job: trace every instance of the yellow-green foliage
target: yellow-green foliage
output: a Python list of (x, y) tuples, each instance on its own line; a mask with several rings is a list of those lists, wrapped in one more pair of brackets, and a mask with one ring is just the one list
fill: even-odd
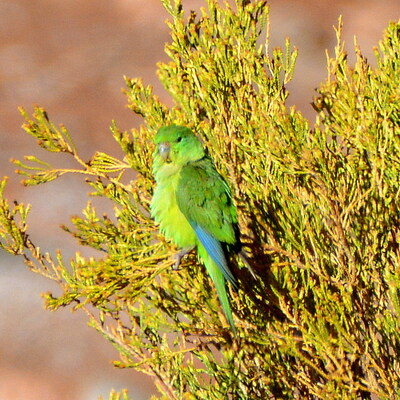
[[(26, 235), (27, 206), (10, 206), (3, 197), (1, 205), (0, 244), (11, 253), (22, 255), (32, 270), (57, 281), (63, 290), (60, 296), (47, 295), (47, 307), (52, 310), (69, 304), (88, 313), (90, 324), (117, 348), (122, 358), (114, 364), (122, 368), (135, 368), (152, 376), (163, 399), (344, 399), (369, 398), (392, 399), (399, 395), (400, 318), (400, 215), (399, 210), (400, 164), (400, 23), (390, 23), (376, 55), (378, 67), (372, 68), (357, 50), (355, 67), (348, 66), (338, 27), (335, 56), (328, 58), (328, 79), (319, 89), (314, 104), (318, 120), (313, 128), (295, 108), (287, 109), (285, 84), (293, 77), (296, 52), (287, 41), (284, 51), (276, 48), (271, 54), (268, 47), (268, 9), (264, 1), (236, 0), (233, 6), (209, 0), (199, 14), (183, 12), (181, 1), (161, 0), (171, 17), (169, 24), (172, 40), (165, 48), (171, 62), (159, 65), (159, 78), (175, 103), (169, 109), (138, 79), (127, 79), (129, 107), (144, 118), (140, 129), (121, 133), (114, 123), (111, 131), (126, 155), (124, 162), (98, 152), (89, 163), (82, 161), (66, 129), (50, 123), (44, 110), (37, 108), (32, 118), (25, 113), (25, 130), (39, 140), (39, 145), (50, 151), (69, 153), (79, 163), (76, 170), (60, 170), (31, 156), (24, 162), (16, 161), (27, 185), (47, 182), (67, 172), (84, 173), (95, 195), (108, 198), (115, 205), (114, 217), (100, 216), (89, 203), (80, 218), (72, 218), (73, 228), (64, 228), (85, 245), (101, 251), (99, 258), (86, 259), (79, 255), (67, 267), (59, 253), (54, 257), (39, 252)], [(161, 237), (148, 212), (154, 183), (151, 171), (152, 139), (157, 129), (172, 122), (194, 128), (204, 139), (220, 171), (230, 183), (237, 204), (244, 244), (255, 278), (239, 263), (234, 268), (243, 290), (231, 294), (238, 334), (234, 335), (224, 320), (214, 289), (194, 254), (184, 261), (180, 271), (172, 271), (174, 248)], [(138, 171), (137, 179), (128, 183), (124, 176), (127, 167)]]

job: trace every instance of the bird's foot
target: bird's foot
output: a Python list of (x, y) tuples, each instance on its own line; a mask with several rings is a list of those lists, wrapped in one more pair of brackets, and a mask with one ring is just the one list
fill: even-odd
[(192, 251), (194, 248), (194, 246), (190, 246), (192, 247), (185, 248), (183, 249), (174, 256), (175, 262), (174, 267), (173, 265), (173, 270), (178, 270), (181, 262), (182, 258)]

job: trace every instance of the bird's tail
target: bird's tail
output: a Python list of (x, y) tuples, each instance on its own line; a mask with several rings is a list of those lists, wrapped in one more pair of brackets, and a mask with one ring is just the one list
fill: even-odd
[(198, 253), (203, 261), (207, 271), (211, 278), (214, 284), (225, 316), (233, 331), (235, 332), (236, 330), (234, 323), (230, 302), (228, 296), (225, 279), (223, 274), (220, 269), (209, 254), (207, 252), (204, 247), (200, 244), (198, 247)]

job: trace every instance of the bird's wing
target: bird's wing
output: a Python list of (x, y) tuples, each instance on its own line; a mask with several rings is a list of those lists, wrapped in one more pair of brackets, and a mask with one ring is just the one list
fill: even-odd
[(222, 243), (235, 245), (237, 241), (237, 224), (236, 213), (227, 184), (215, 169), (210, 159), (205, 159), (188, 164), (182, 168), (176, 194), (177, 203), (181, 211), (185, 216), (196, 233), (199, 240), (209, 254), (220, 269), (226, 279), (236, 286), (236, 280), (229, 269), (225, 256)]

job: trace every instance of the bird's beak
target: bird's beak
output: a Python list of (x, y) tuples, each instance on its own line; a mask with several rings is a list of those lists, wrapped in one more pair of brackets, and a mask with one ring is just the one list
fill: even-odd
[(170, 144), (166, 142), (164, 142), (159, 144), (158, 149), (159, 154), (164, 161), (169, 161), (170, 149)]

